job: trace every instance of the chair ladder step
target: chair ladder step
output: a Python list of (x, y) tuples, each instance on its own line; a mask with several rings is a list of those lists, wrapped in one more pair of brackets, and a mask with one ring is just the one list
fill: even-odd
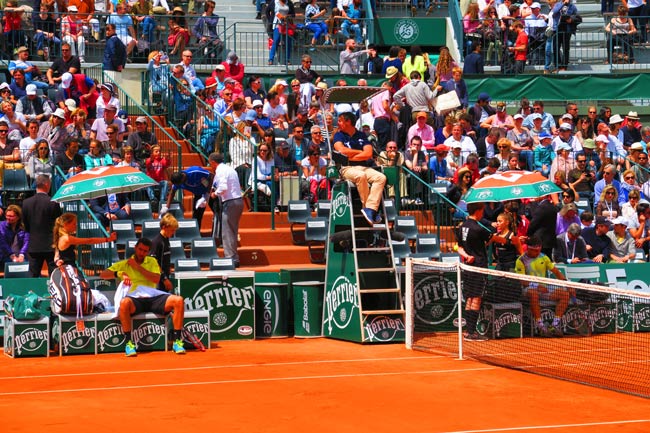
[(394, 314), (405, 314), (405, 310), (401, 309), (397, 310), (362, 310), (361, 313), (365, 315), (369, 315)]
[(392, 267), (387, 267), (385, 268), (360, 268), (359, 267), (358, 272), (394, 272), (396, 268)]
[(392, 293), (399, 292), (401, 288), (379, 288), (375, 289), (360, 289), (359, 292), (363, 294), (364, 293)]

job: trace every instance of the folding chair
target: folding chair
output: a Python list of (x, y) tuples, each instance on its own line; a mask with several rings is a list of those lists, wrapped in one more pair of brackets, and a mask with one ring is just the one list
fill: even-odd
[(232, 258), (212, 258), (210, 262), (210, 270), (236, 270), (234, 262)]
[(4, 278), (30, 278), (31, 274), (29, 271), (29, 265), (26, 261), (22, 263), (5, 263), (4, 268)]
[(174, 262), (174, 272), (197, 271), (201, 270), (199, 262), (197, 259), (179, 259)]
[(193, 240), (201, 237), (199, 226), (197, 220), (193, 219), (183, 219), (178, 221), (178, 228), (176, 232), (174, 237), (182, 240), (183, 244), (190, 244)]
[(411, 241), (416, 239), (418, 234), (418, 230), (415, 217), (413, 216), (397, 216), (395, 220), (394, 230), (397, 232), (401, 232), (405, 235), (407, 239)]
[(329, 216), (331, 208), (331, 201), (329, 200), (319, 200), (316, 204), (316, 208), (317, 216), (320, 217), (324, 217), (328, 219), (329, 221)]
[(199, 238), (191, 240), (191, 253), (190, 257), (198, 260), (202, 264), (209, 264), (214, 257), (217, 256), (217, 249), (216, 244), (214, 238)]
[(116, 243), (119, 245), (124, 245), (127, 239), (131, 239), (136, 238), (135, 227), (133, 221), (129, 220), (118, 220), (114, 221), (111, 221), (110, 228), (111, 226), (111, 232), (117, 233), (117, 238)]
[(384, 208), (386, 213), (386, 217), (388, 222), (393, 222), (394, 224), (396, 217), (397, 219), (397, 209), (395, 208), (395, 204), (393, 199), (385, 199), (384, 202)]
[(328, 219), (324, 217), (311, 217), (306, 220), (305, 227), (305, 238), (308, 248), (310, 259), (313, 263), (325, 263), (327, 254), (326, 255), (326, 250), (328, 242)]
[(144, 220), (153, 220), (153, 215), (150, 202), (142, 201), (131, 201), (131, 217), (135, 225), (143, 225)]
[(170, 262), (173, 263), (177, 260), (183, 259), (187, 258), (185, 252), (183, 245), (181, 240), (177, 239), (170, 239), (170, 250), (171, 254), (170, 258)]
[(298, 225), (305, 225), (306, 221), (311, 215), (311, 208), (307, 200), (290, 200), (288, 203), (288, 209), (287, 216), (288, 220), (291, 224), (290, 229), (293, 243), (297, 245), (304, 245), (305, 242), (304, 237), (304, 231), (299, 230), (295, 227)]
[(406, 238), (401, 241), (391, 240), (391, 245), (393, 253), (393, 258), (395, 266), (400, 266), (402, 263), (402, 261), (411, 255), (411, 251), (410, 246)]
[(142, 225), (141, 236), (142, 238), (153, 239), (160, 231), (160, 220), (153, 219), (150, 219), (142, 221)]
[(416, 253), (411, 256), (413, 257), (420, 258), (424, 258), (432, 260), (440, 260), (441, 252), (439, 244), (438, 236), (434, 234), (424, 234), (418, 233), (416, 239)]

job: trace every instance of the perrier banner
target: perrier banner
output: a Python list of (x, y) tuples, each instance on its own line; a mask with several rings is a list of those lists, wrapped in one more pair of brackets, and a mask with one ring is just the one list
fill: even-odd
[(210, 332), (212, 341), (224, 340), (253, 339), (255, 326), (255, 305), (254, 272), (241, 271), (229, 272), (180, 272), (176, 274), (180, 294), (185, 300), (185, 311), (198, 310), (208, 310), (210, 315)]

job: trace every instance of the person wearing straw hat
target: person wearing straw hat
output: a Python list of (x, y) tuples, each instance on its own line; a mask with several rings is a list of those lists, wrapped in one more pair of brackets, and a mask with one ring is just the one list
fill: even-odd
[(29, 55), (29, 50), (26, 46), (22, 46), (17, 49), (17, 59), (9, 62), (8, 70), (13, 77), (14, 72), (18, 69), (22, 70), (25, 74), (25, 81), (29, 84), (34, 84), (37, 88), (46, 89), (50, 86), (45, 82), (34, 80), (42, 74), (38, 67), (31, 62), (28, 61)]
[(629, 111), (624, 122), (620, 130), (623, 135), (623, 143), (625, 147), (630, 146), (634, 143), (642, 141), (641, 131), (642, 125), (639, 117), (637, 111)]

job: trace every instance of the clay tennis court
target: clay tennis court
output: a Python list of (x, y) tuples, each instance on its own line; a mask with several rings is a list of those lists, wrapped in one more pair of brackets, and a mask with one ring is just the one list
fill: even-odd
[(192, 432), (209, 431), (232, 432), (525, 432), (650, 432), (649, 401), (645, 399), (469, 361), (410, 351), (402, 345), (363, 345), (326, 339), (277, 339), (263, 341), (225, 342), (205, 353), (189, 353), (183, 356), (160, 352), (139, 354), (137, 358), (125, 358), (122, 354), (82, 355), (65, 357), (20, 359), (0, 358), (0, 409), (4, 432), (67, 432), (78, 430), (98, 432)]

